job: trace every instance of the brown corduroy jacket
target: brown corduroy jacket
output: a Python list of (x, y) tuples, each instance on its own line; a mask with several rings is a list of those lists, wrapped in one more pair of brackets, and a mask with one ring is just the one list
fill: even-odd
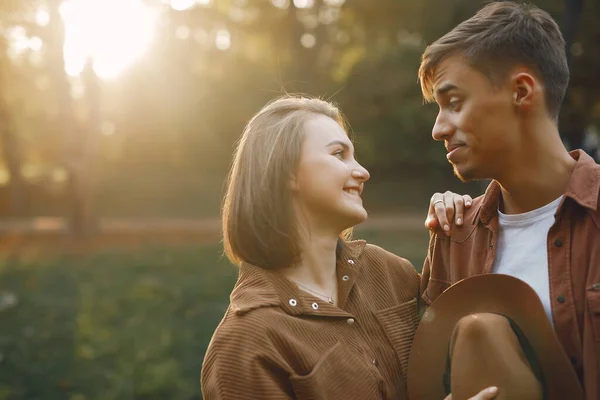
[[(600, 400), (600, 166), (589, 156), (582, 151), (572, 151), (571, 156), (577, 161), (568, 183), (564, 198), (555, 215), (556, 219), (548, 234), (547, 241), (549, 275), (552, 316), (556, 334), (582, 383), (588, 400)], [(496, 254), (498, 223), (497, 211), (502, 189), (497, 182), (492, 182), (484, 195), (474, 200), (473, 206), (465, 212), (463, 227), (454, 227), (450, 238), (442, 233), (434, 233), (431, 237), (427, 259), (424, 264), (421, 287), (422, 299), (430, 305), (446, 288), (462, 279), (475, 275), (491, 273)]]
[(342, 246), (337, 265), (338, 287), (338, 304), (334, 306), (301, 290), (280, 275), (251, 265), (242, 264), (238, 281), (231, 295), (230, 304), (210, 343), (203, 364), (201, 378), (202, 392), (205, 400), (224, 399), (405, 399), (406, 364), (418, 321), (419, 277), (411, 263), (380, 248), (361, 241), (353, 241)]

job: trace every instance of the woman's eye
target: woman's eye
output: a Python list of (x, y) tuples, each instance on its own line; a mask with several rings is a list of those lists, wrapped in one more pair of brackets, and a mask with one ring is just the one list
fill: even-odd
[(343, 156), (344, 152), (340, 150), (341, 151), (336, 151), (334, 154), (334, 156), (341, 158), (343, 158)]

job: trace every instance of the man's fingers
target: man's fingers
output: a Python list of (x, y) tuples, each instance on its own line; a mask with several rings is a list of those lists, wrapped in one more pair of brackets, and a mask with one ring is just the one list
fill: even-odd
[(435, 216), (436, 215), (432, 216), (428, 216), (425, 222), (425, 227), (430, 230), (433, 230), (437, 228), (438, 224), (438, 222)]
[[(493, 399), (497, 396), (498, 391), (497, 387), (488, 387), (469, 399), (467, 400), (486, 400)], [(448, 396), (443, 399), (445, 400), (452, 400), (452, 394), (449, 394)]]
[(446, 214), (448, 222), (449, 221), (454, 221), (455, 210), (454, 201), (455, 193), (448, 191), (446, 191), (443, 197), (446, 210)]
[(462, 197), (464, 201), (465, 207), (466, 208), (470, 208), (473, 203), (473, 200), (470, 195), (463, 195)]
[(464, 215), (465, 203), (463, 197), (463, 196), (455, 194), (453, 197), (453, 202), (455, 210), (455, 217), (454, 222), (455, 220), (456, 225), (461, 226), (463, 222), (464, 218), (463, 219)]
[(439, 224), (438, 217), (437, 217), (435, 208), (438, 203), (443, 201), (443, 195), (440, 193), (433, 193), (435, 194), (431, 197), (427, 216), (425, 222), (425, 226), (427, 229), (434, 230)]
[(438, 222), (438, 226), (439, 226), (448, 234), (450, 230), (450, 226), (449, 221), (447, 217), (447, 212), (444, 199), (443, 201), (439, 201), (433, 204), (435, 215)]
[(447, 190), (445, 193), (435, 193), (430, 200), (430, 205), (425, 223), (425, 228), (432, 230), (441, 227), (448, 236), (450, 234), (452, 223), (461, 226), (464, 221), (464, 213), (465, 209), (470, 208), (473, 202), (471, 196), (467, 195), (459, 195)]
[(493, 399), (497, 396), (498, 391), (497, 387), (490, 387), (483, 390), (473, 397), (472, 397), (468, 400), (484, 400)]

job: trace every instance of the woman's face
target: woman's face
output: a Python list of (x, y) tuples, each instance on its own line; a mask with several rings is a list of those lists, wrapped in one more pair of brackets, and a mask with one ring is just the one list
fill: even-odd
[(365, 182), (370, 178), (369, 172), (354, 159), (354, 148), (346, 133), (340, 125), (332, 119), (323, 115), (316, 115), (308, 120), (305, 124), (304, 129), (305, 134), (301, 150), (297, 173), (293, 180), (292, 187), (294, 200), (310, 223), (326, 229), (330, 229), (338, 233), (364, 221), (367, 217), (367, 213), (363, 205), (361, 196)]

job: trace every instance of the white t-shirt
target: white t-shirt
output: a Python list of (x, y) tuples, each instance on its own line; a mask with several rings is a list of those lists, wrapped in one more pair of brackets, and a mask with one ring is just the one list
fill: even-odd
[(510, 275), (520, 279), (530, 285), (540, 298), (550, 322), (554, 326), (552, 317), (550, 297), (547, 244), (547, 238), (550, 227), (554, 224), (556, 212), (563, 196), (561, 196), (552, 202), (538, 209), (526, 213), (506, 215), (498, 211), (499, 223), (496, 258), (493, 267), (493, 273)]

